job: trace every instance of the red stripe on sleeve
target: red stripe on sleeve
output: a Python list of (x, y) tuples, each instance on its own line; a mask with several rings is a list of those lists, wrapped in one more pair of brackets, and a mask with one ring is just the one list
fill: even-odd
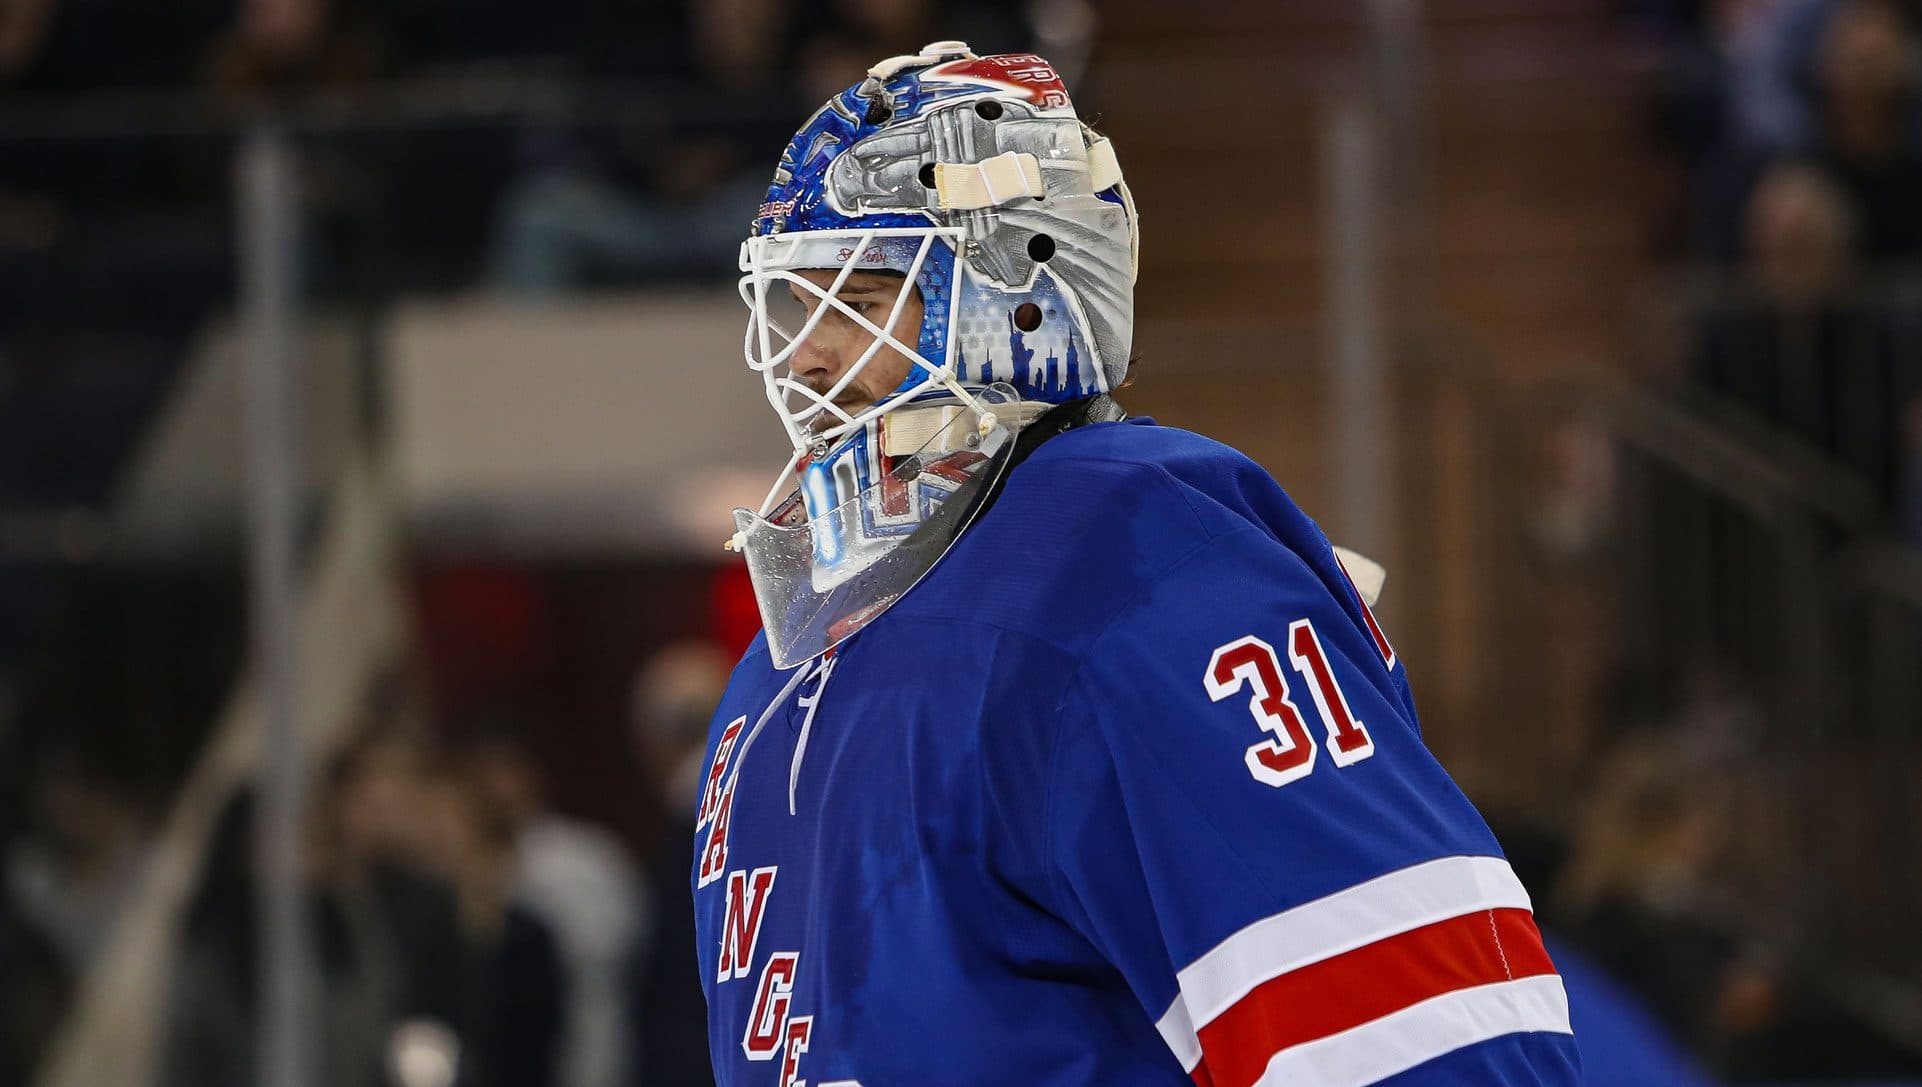
[(1216, 1087), (1247, 1087), (1259, 1079), (1274, 1053), (1349, 1029), (1434, 997), (1465, 988), (1555, 972), (1529, 911), (1510, 908), (1475, 912), (1405, 932), (1297, 969), (1262, 983), (1198, 1031), (1204, 1058), (1193, 1073), (1198, 1083)]

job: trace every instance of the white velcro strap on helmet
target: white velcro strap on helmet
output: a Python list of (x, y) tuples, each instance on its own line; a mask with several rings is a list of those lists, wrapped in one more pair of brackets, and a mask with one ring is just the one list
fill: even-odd
[[(957, 403), (903, 407), (883, 417), (880, 428), (883, 455), (894, 457), (918, 454), (933, 457), (975, 448), (979, 445), (973, 414)], [(993, 406), (995, 414), (1005, 421), (1025, 425), (1054, 407), (1052, 403), (1036, 401), (1017, 401)]]
[(1095, 139), (1088, 147), (1087, 152), (1091, 190), (1099, 194), (1122, 181), (1122, 172), (1110, 139), (1103, 137)]
[(900, 55), (882, 60), (868, 70), (868, 77), (885, 82), (890, 80), (901, 70), (908, 67), (927, 66), (953, 59), (975, 59), (976, 57), (966, 42), (955, 40), (945, 40), (926, 44), (918, 54)]
[(1031, 153), (1009, 151), (977, 163), (965, 164), (936, 163), (934, 172), (939, 207), (952, 210), (969, 210), (1003, 205), (1020, 198), (1038, 196), (1045, 192), (1037, 158)]
[(962, 422), (963, 409), (961, 405), (941, 405), (924, 408), (903, 408), (883, 417), (880, 428), (883, 454), (892, 457), (910, 455), (925, 451), (931, 455), (940, 455), (965, 448), (966, 438), (973, 433), (973, 427)]

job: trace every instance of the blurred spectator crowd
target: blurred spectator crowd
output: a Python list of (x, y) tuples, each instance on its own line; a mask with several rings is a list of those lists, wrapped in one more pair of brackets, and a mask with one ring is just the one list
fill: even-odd
[(731, 276), (739, 243), (785, 139), (826, 96), (854, 81), (876, 59), (945, 35), (1010, 50), (1030, 43), (1028, 4), (1015, 0), (936, 5), (928, 0), (560, 0), (542, 5), (442, 0), (0, 0), (0, 503), (96, 503), (106, 496), (133, 439), (193, 333), (234, 294), (233, 136), (269, 114), (286, 120), (299, 152), (306, 294), (323, 302), (374, 304), (397, 293), (488, 287), (534, 297), (568, 289)]
[[(692, 860), (692, 816), (707, 722), (732, 662), (705, 641), (670, 644), (648, 660), (634, 680), (628, 722), (639, 808), (656, 830), (638, 841), (561, 812), (522, 726), (502, 711), (436, 728), (393, 697), (330, 758), (313, 789), (303, 862), (323, 1082), (338, 1087), (677, 1087), (711, 1082), (687, 880)], [(94, 749), (49, 744), (30, 780), (25, 827), (0, 859), (0, 1082), (24, 1084), (98, 957), (152, 860), (158, 823), (106, 745)], [(247, 1087), (258, 1082), (254, 1049), (259, 980), (254, 797), (245, 791), (229, 800), (200, 862), (199, 884), (181, 920), (164, 999), (162, 1087)]]
[(1922, 547), (1922, 220), (1922, 7), (1907, 0), (1657, 0), (1639, 5), (1665, 59), (1654, 112), (1655, 130), (1681, 181), (1664, 234), (1667, 249), (1713, 270), (1689, 296), (1692, 335), (1684, 373), (1702, 392), (1770, 427), (1773, 439), (1796, 444), (1827, 458), (1873, 490), (1887, 526)]
[[(1541, 556), (1588, 572), (1550, 585), (1597, 723), (1574, 757), (1581, 798), (1539, 838), (1517, 831), (1504, 839), (1532, 873), (1539, 916), (1711, 1074), (1738, 1083), (1922, 1078), (1922, 1022), (1913, 1013), (1906, 969), (1916, 950), (1904, 924), (1862, 923), (1870, 900), (1907, 913), (1922, 887), (1906, 870), (1915, 718), (1878, 715), (1868, 691), (1872, 656), (1915, 644), (1915, 614), (1879, 627), (1836, 572), (1851, 557), (1889, 537), (1922, 549), (1922, 5), (1906, 0), (1625, 0), (1617, 5), (1651, 70), (1645, 118), (1658, 167), (1652, 249), (1674, 272), (1643, 300), (1627, 348), (1641, 389), (1659, 389), (1746, 460), (1732, 469), (1691, 445), (1667, 462), (1611, 435), (1583, 405), (1543, 451), (1550, 496), (1533, 515)], [(1820, 500), (1759, 514), (1740, 494), (1751, 465), (1767, 465), (1772, 486)], [(1820, 655), (1819, 700), (1802, 700), (1800, 651)], [(1853, 907), (1847, 921), (1819, 905)]]

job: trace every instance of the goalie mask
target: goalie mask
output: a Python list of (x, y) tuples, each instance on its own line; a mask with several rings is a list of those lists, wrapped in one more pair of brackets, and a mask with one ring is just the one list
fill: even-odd
[[(960, 42), (942, 42), (874, 66), (865, 80), (830, 99), (788, 144), (741, 254), (741, 293), (751, 312), (743, 348), (795, 450), (758, 511), (737, 510), (733, 547), (746, 553), (774, 664), (783, 669), (825, 652), (879, 614), (939, 561), (1005, 466), (1021, 425), (1054, 404), (1110, 391), (1128, 368), (1136, 255), (1135, 213), (1109, 143), (1078, 120), (1057, 73), (1033, 54), (977, 57)], [(831, 329), (858, 344), (830, 365), (808, 360), (810, 336), (825, 339)], [(892, 283), (881, 304), (851, 304), (842, 297), (854, 282)]]

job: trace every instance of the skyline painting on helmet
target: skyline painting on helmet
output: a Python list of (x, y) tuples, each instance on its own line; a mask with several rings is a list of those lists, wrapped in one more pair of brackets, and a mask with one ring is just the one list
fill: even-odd
[(991, 384), (1002, 380), (1043, 400), (1057, 402), (1109, 391), (1098, 368), (1085, 373), (1076, 337), (1068, 334), (1062, 316), (1070, 303), (1044, 269), (1038, 273), (1029, 298), (1038, 308), (1042, 321), (1032, 334), (1017, 326), (1014, 311), (1002, 312), (997, 322), (992, 305), (968, 303), (967, 292), (979, 289), (971, 277), (964, 279), (963, 300), (953, 324), (956, 348), (953, 364), (959, 381), (965, 384)]

